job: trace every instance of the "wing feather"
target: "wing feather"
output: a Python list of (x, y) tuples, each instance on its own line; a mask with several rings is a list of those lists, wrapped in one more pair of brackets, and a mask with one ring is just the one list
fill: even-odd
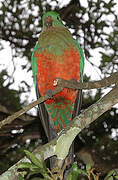
[[(38, 105), (39, 116), (44, 129), (46, 135), (49, 140), (49, 117), (45, 106), (44, 103), (42, 103)], [(33, 75), (35, 87), (37, 98), (40, 98), (41, 97), (40, 92), (38, 86), (38, 81), (37, 79), (38, 71), (36, 59), (34, 56), (35, 52), (39, 50), (40, 48), (39, 44), (37, 42), (36, 44), (33, 51), (32, 56), (32, 60), (31, 58), (32, 64)]]

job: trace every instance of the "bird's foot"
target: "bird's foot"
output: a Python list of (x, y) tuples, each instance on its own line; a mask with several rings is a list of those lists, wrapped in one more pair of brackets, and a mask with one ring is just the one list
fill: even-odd
[(47, 89), (46, 92), (46, 93), (49, 97), (51, 100), (53, 96), (53, 94), (51, 89)]

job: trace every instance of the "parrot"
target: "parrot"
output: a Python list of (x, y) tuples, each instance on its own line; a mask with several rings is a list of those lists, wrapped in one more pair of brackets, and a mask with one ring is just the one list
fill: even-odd
[(77, 40), (73, 38), (72, 34), (64, 24), (59, 14), (53, 11), (49, 11), (44, 14), (42, 18), (42, 30), (40, 34), (37, 42), (33, 50), (31, 59), (33, 74), (34, 81), (34, 85), (36, 90), (37, 98), (44, 96), (46, 92), (50, 98), (43, 103), (39, 104), (39, 113), (42, 124), (46, 135), (49, 141), (57, 136), (59, 132), (69, 125), (72, 119), (80, 113), (82, 98), (82, 90), (74, 90), (65, 88), (59, 93), (51, 97), (51, 91), (55, 88), (53, 84), (55, 77), (61, 78), (75, 82), (83, 82), (84, 60), (84, 54), (82, 49), (80, 45)]

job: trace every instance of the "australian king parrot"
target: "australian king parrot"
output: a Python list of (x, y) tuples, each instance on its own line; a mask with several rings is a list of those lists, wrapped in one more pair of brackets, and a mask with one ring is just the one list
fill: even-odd
[[(37, 42), (34, 48), (32, 55), (32, 65), (34, 81), (35, 86), (37, 95), (38, 98), (49, 92), (46, 90), (52, 90), (55, 88), (53, 84), (55, 77), (62, 78), (68, 80), (75, 80), (79, 82), (83, 80), (84, 59), (84, 55), (82, 50), (79, 44), (72, 36), (70, 32), (64, 25), (58, 13), (50, 11), (44, 14), (42, 18), (43, 27)], [(61, 92), (55, 95), (51, 98), (45, 101), (45, 103), (39, 105), (40, 117), (43, 127), (48, 138), (50, 140), (57, 136), (57, 133), (69, 124), (69, 123), (75, 116), (79, 114), (81, 106), (81, 90), (75, 90), (64, 88)]]

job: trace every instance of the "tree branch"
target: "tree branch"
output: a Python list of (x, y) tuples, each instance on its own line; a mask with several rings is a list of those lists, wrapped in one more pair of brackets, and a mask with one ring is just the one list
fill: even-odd
[(105, 78), (102, 80), (95, 81), (91, 82), (81, 83), (82, 82), (78, 83), (74, 83), (71, 81), (66, 80), (59, 78), (55, 78), (55, 85), (57, 85), (61, 86), (65, 88), (69, 88), (77, 90), (77, 89), (81, 89), (85, 90), (89, 89), (87, 90), (93, 89), (107, 87), (111, 85), (116, 84), (118, 83), (118, 72), (114, 72), (116, 73), (111, 74), (109, 77)]

